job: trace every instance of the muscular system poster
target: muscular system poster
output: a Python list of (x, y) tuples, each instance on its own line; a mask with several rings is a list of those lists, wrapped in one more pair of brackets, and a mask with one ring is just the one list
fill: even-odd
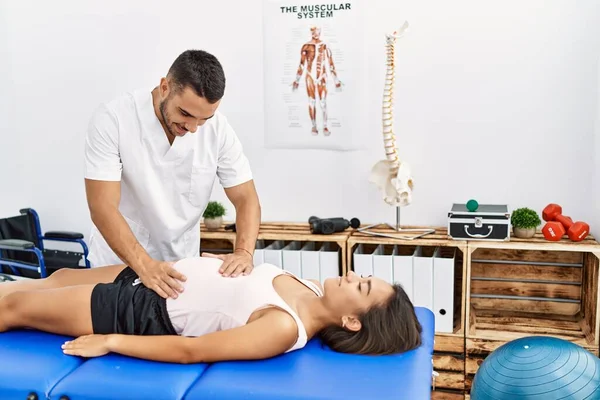
[(367, 117), (361, 109), (361, 104), (364, 100), (364, 86), (367, 79), (360, 5), (358, 1), (331, 2), (276, 0), (264, 0), (264, 17), (265, 119), (265, 145), (269, 148), (353, 150), (363, 147), (361, 142), (365, 135), (363, 122)]

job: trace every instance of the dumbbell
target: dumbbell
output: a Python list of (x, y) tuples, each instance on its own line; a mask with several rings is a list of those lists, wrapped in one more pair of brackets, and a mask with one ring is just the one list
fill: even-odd
[(547, 222), (543, 228), (542, 232), (547, 240), (554, 241), (558, 241), (564, 236), (567, 231), (567, 229), (573, 225), (573, 221), (570, 217), (562, 215), (562, 209), (560, 205), (552, 203), (545, 207), (542, 213), (542, 217)]
[(545, 207), (542, 213), (542, 217), (547, 222), (541, 231), (547, 240), (554, 241), (560, 240), (565, 232), (572, 241), (581, 241), (587, 237), (589, 233), (589, 226), (587, 223), (580, 221), (574, 222), (570, 217), (562, 215), (562, 209), (560, 205), (552, 203)]

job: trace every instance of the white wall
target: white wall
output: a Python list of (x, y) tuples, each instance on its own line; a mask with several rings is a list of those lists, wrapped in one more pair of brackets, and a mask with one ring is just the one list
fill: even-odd
[(597, 67), (598, 74), (597, 75), (597, 81), (596, 85), (598, 89), (596, 103), (596, 115), (593, 150), (594, 154), (594, 161), (592, 185), (593, 190), (592, 205), (591, 203), (590, 228), (591, 232), (596, 238), (600, 238), (600, 58), (599, 56)]
[[(222, 107), (241, 138), (253, 166), (265, 220), (305, 221), (310, 215), (358, 217), (364, 222), (394, 221), (394, 210), (384, 205), (377, 190), (367, 182), (370, 167), (383, 156), (380, 115), (381, 96), (384, 74), (384, 33), (399, 26), (406, 18), (412, 26), (408, 35), (399, 41), (395, 114), (399, 148), (403, 159), (412, 165), (416, 183), (414, 204), (403, 210), (403, 224), (444, 224), (451, 204), (475, 198), (482, 203), (508, 203), (511, 208), (526, 206), (541, 210), (547, 202), (560, 202), (567, 213), (578, 219), (592, 219), (592, 205), (598, 204), (598, 156), (594, 170), (594, 123), (598, 115), (597, 93), (600, 17), (597, 0), (509, 0), (501, 2), (462, 1), (373, 1), (364, 21), (367, 31), (369, 69), (364, 75), (373, 90), (365, 100), (364, 113), (372, 142), (367, 150), (348, 153), (312, 150), (266, 150), (263, 145), (263, 54), (261, 1), (172, 1), (168, 7), (164, 2), (107, 0), (94, 2), (60, 0), (44, 2), (0, 0), (0, 48), (3, 52), (0, 67), (0, 174), (1, 178), (0, 215), (10, 215), (27, 205), (40, 211), (44, 229), (72, 229), (88, 233), (90, 225), (82, 177), (83, 140), (89, 115), (98, 104), (126, 90), (156, 85), (176, 56), (186, 48), (203, 48), (217, 55), (225, 66), (229, 85)], [(225, 199), (222, 189), (215, 188), (214, 199)]]

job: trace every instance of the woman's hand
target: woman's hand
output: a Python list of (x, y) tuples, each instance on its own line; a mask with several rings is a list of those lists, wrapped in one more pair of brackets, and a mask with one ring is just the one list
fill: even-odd
[(108, 345), (109, 336), (107, 335), (92, 334), (93, 335), (82, 336), (74, 340), (65, 342), (61, 347), (62, 347), (64, 354), (91, 358), (92, 357), (97, 357), (105, 355), (110, 352)]

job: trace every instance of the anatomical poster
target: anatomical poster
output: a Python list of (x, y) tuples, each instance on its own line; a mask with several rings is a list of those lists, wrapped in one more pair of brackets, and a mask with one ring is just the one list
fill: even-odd
[(366, 71), (363, 24), (360, 1), (322, 2), (283, 0), (264, 0), (264, 26), (265, 138), (265, 147), (270, 148), (351, 150), (361, 149), (365, 134), (364, 121), (369, 118), (364, 111), (365, 88), (368, 77)]

